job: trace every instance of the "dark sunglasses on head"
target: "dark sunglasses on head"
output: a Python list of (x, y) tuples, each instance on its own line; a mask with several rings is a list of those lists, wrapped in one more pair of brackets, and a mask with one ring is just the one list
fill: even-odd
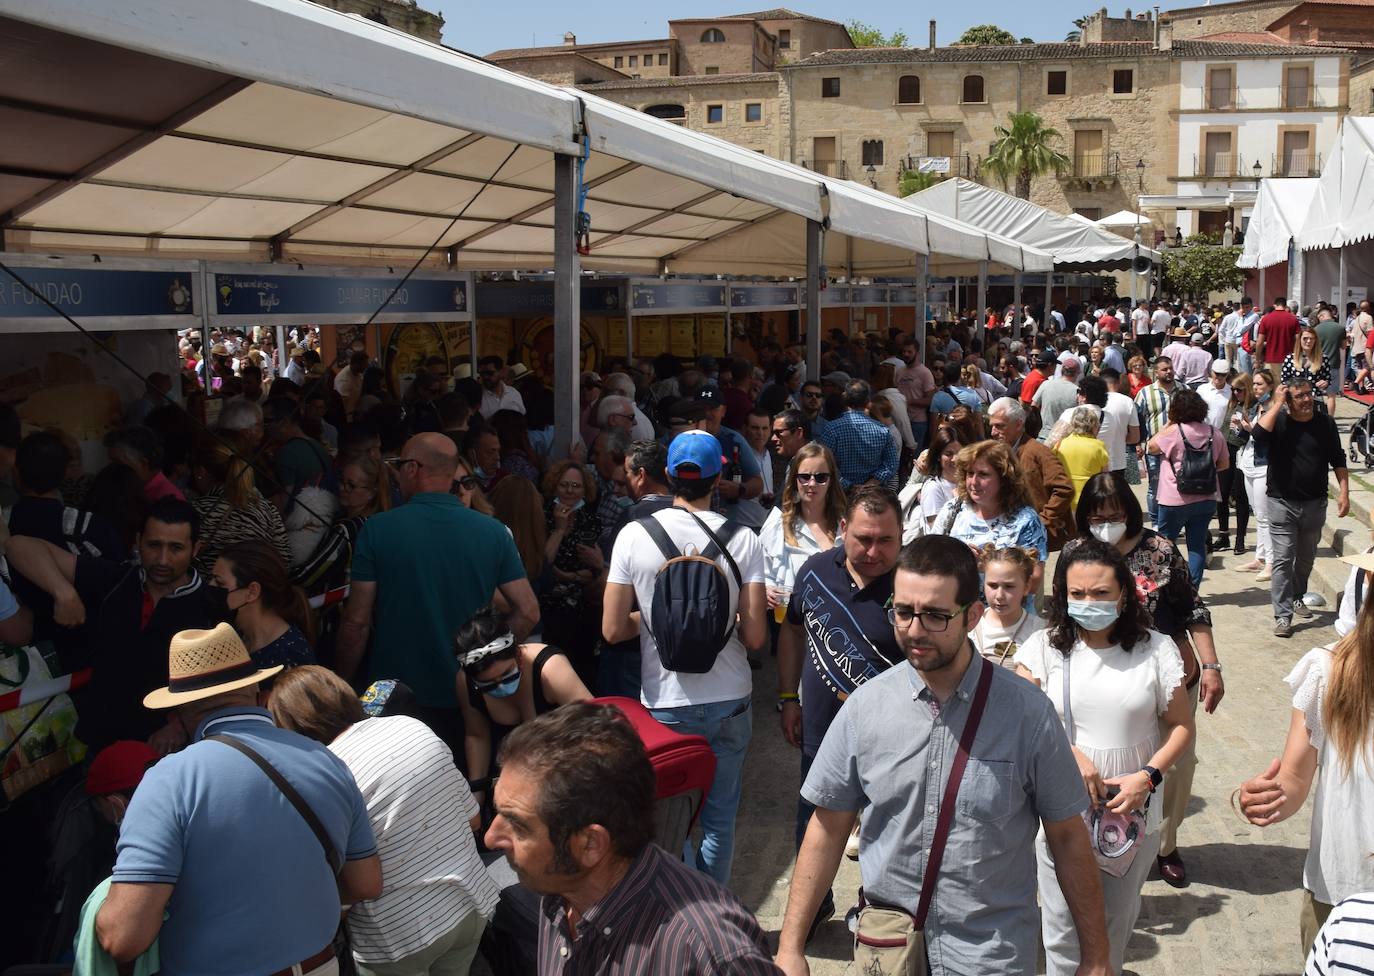
[(827, 472), (818, 472), (816, 473), (797, 473), (796, 480), (800, 483), (809, 483), (813, 482), (818, 485), (825, 485), (829, 482), (831, 475)]
[(488, 681), (473, 681), (473, 687), (480, 694), (484, 694), (497, 688), (515, 676), (519, 674), (519, 668), (516, 666), (506, 673), (495, 679)]

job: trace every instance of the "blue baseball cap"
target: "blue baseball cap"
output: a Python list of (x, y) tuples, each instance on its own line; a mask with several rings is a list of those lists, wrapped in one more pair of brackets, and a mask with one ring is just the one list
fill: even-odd
[[(687, 479), (707, 479), (716, 477), (721, 472), (721, 448), (717, 439), (709, 432), (698, 430), (687, 430), (675, 436), (669, 446), (666, 467), (667, 475)], [(684, 465), (691, 466), (697, 470), (681, 470)]]

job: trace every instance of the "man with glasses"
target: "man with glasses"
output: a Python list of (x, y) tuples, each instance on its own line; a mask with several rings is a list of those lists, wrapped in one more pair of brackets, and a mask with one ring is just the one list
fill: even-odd
[(426, 433), (410, 438), (399, 457), (389, 460), (406, 504), (368, 519), (360, 532), (353, 556), (351, 590), (338, 635), (336, 669), (345, 680), (354, 680), (371, 645), (361, 687), (379, 678), (395, 678), (412, 688), (420, 708), (418, 715), (458, 756), (463, 757), (463, 726), (456, 699), (457, 668), (452, 635), (498, 592), (511, 608), (508, 624), (519, 641), (539, 622), (539, 607), (509, 531), (500, 522), (465, 507), (451, 491), (459, 460), (453, 441), (444, 434)]
[[(899, 500), (889, 487), (862, 486), (850, 495), (846, 515), (839, 528), (845, 544), (815, 553), (797, 571), (791, 600), (778, 637), (778, 673), (782, 731), (789, 744), (800, 749), (801, 781), (805, 782), (816, 753), (843, 701), (861, 685), (901, 661), (902, 655), (886, 619), (903, 532)], [(834, 913), (833, 896), (827, 891), (808, 921), (807, 943)], [(799, 795), (796, 814), (796, 842), (799, 849), (815, 806), (807, 797)]]
[[(983, 614), (977, 561), (967, 545), (950, 537), (928, 534), (905, 548), (896, 562), (889, 619), (894, 641), (907, 660), (857, 687), (834, 717), (802, 786), (802, 797), (816, 806), (795, 864), (776, 962), (788, 976), (806, 973), (805, 936), (829, 890), (858, 812), (867, 807), (860, 829), (859, 857), (867, 905), (916, 916), (937, 822), (951, 818), (935, 895), (922, 930), (930, 972), (1034, 973), (1039, 933), (1035, 836), (1043, 826), (1081, 947), (1080, 975), (1104, 976), (1110, 968), (1101, 887), (1082, 812), (1088, 809), (1088, 798), (1067, 737), (1051, 702), (1034, 685), (982, 659), (967, 638)], [(986, 700), (952, 806), (943, 802), (960, 740), (984, 681)], [(861, 913), (860, 932), (870, 919)]]
[(821, 413), (824, 402), (824, 395), (823, 388), (820, 382), (815, 380), (808, 380), (802, 384), (799, 396), (799, 407), (806, 420), (813, 438), (817, 437), (824, 428), (827, 422)]
[(788, 408), (780, 412), (773, 417), (770, 430), (771, 460), (774, 486), (785, 486), (788, 472), (791, 462), (798, 450), (810, 440), (810, 430), (806, 419), (800, 410)]
[(489, 419), (500, 410), (511, 410), (524, 415), (526, 410), (522, 396), (518, 391), (504, 383), (505, 364), (500, 356), (483, 356), (478, 362), (478, 377), (483, 389), (479, 412), (483, 418)]

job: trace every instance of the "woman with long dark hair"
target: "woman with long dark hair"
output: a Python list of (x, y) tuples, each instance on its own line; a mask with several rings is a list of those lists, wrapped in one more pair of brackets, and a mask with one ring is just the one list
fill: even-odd
[[(1152, 796), (1191, 742), (1195, 729), (1184, 686), (1183, 664), (1173, 640), (1149, 629), (1150, 621), (1137, 593), (1136, 582), (1123, 556), (1112, 544), (1089, 538), (1060, 553), (1047, 610), (1047, 627), (1029, 637), (1015, 655), (1017, 671), (1044, 689), (1062, 719), (1093, 808), (1088, 816), (1093, 826), (1127, 817), (1126, 836), (1135, 838), (1125, 850), (1110, 848), (1107, 834), (1093, 844), (1098, 856), (1113, 973), (1121, 973), (1126, 946), (1139, 912), (1141, 889), (1159, 846), (1162, 805)], [(1048, 976), (1071, 976), (1077, 969), (1081, 956), (1072, 917), (1057, 880), (1054, 863), (1042, 834), (1037, 843), (1042, 926)]]
[(307, 598), (302, 590), (291, 583), (286, 566), (272, 547), (260, 541), (245, 541), (224, 548), (212, 566), (213, 585), (222, 590), (235, 627), (243, 638), (255, 664), (261, 669), (281, 665), (288, 667), (317, 663), (312, 648), (314, 624)]
[(1305, 953), (1334, 905), (1353, 894), (1374, 890), (1374, 820), (1369, 813), (1374, 800), (1374, 601), (1365, 600), (1354, 628), (1331, 649), (1321, 647), (1308, 652), (1285, 679), (1293, 692), (1288, 734), (1282, 758), (1273, 760), (1266, 771), (1242, 784), (1239, 791), (1239, 808), (1250, 823), (1263, 827), (1286, 820), (1299, 811), (1316, 783), (1309, 844), (1303, 875), (1304, 900), (1300, 920), (1300, 943)]
[(765, 579), (770, 608), (776, 613), (786, 608), (794, 587), (796, 571), (815, 553), (832, 548), (842, 541), (839, 528), (846, 509), (845, 494), (839, 480), (837, 465), (831, 450), (813, 441), (801, 447), (790, 464), (779, 507), (770, 512), (759, 534), (760, 545), (764, 553)]

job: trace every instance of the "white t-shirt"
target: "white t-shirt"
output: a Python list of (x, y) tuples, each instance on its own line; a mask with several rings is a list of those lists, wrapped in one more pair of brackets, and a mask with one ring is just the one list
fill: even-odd
[(1014, 657), (1017, 651), (1032, 635), (1045, 627), (1045, 621), (1035, 614), (1023, 609), (1020, 619), (1009, 627), (1000, 627), (992, 622), (990, 615), (985, 614), (977, 626), (969, 634), (971, 642), (983, 657), (992, 662), (1008, 668), (1014, 668)]
[(1232, 395), (1232, 390), (1228, 384), (1217, 390), (1209, 380), (1198, 387), (1197, 391), (1208, 406), (1207, 421), (1210, 425), (1224, 432), (1229, 425), (1229, 411)]
[(425, 949), (475, 911), (490, 920), (500, 894), (479, 857), (469, 821), (479, 809), (447, 746), (424, 724), (407, 716), (369, 718), (351, 727), (328, 746), (351, 770), (366, 805), (382, 864), (384, 891), (378, 898), (356, 903), (347, 914), (354, 956), (367, 963), (393, 962)]
[[(1178, 647), (1170, 637), (1153, 631), (1129, 652), (1118, 644), (1104, 649), (1090, 648), (1077, 639), (1067, 657), (1049, 644), (1045, 630), (1032, 634), (1015, 654), (1015, 663), (1026, 667), (1052, 701), (1060, 718), (1064, 719), (1063, 670), (1066, 660), (1070, 669), (1070, 696), (1074, 725), (1069, 740), (1094, 763), (1103, 779), (1134, 773), (1147, 764), (1162, 742), (1161, 718), (1175, 689), (1184, 685), (1184, 667)], [(1163, 804), (1157, 800), (1149, 805), (1146, 817), (1147, 833), (1160, 829)]]
[(1137, 335), (1144, 335), (1149, 333), (1149, 313), (1142, 308), (1137, 308), (1131, 312), (1131, 317), (1134, 333)]
[(1133, 401), (1130, 397), (1118, 392), (1109, 392), (1106, 406), (1103, 411), (1099, 437), (1107, 447), (1110, 456), (1109, 471), (1122, 471), (1126, 466), (1127, 440), (1131, 429), (1139, 429), (1138, 415)]
[(1171, 313), (1163, 309), (1157, 309), (1150, 317), (1151, 334), (1162, 334), (1168, 331), (1173, 319)]
[[(663, 668), (649, 626), (640, 624), (642, 703), (649, 708), (667, 708), (740, 699), (752, 694), (752, 678), (743, 644), (737, 627), (708, 673), (696, 674), (669, 671)], [(641, 525), (630, 523), (621, 528), (612, 551), (607, 583), (633, 585), (644, 622), (649, 620), (656, 577), (666, 559)], [(693, 554), (705, 548), (709, 540), (686, 510), (674, 507), (653, 514), (683, 554)], [(744, 584), (765, 582), (763, 553), (756, 534), (743, 529), (736, 531), (727, 546), (738, 567)], [(718, 513), (700, 512), (695, 514), (719, 536), (726, 519)], [(723, 559), (716, 559), (727, 579), (737, 609), (739, 593), (728, 564)]]
[(502, 392), (498, 395), (484, 388), (479, 409), (481, 416), (488, 419), (500, 410), (512, 410), (523, 415), (526, 411), (523, 399), (519, 392), (512, 387), (503, 384)]
[[(1333, 905), (1354, 894), (1374, 890), (1374, 861), (1369, 855), (1374, 848), (1374, 820), (1368, 814), (1374, 802), (1374, 780), (1364, 755), (1357, 755), (1349, 771), (1328, 738), (1323, 724), (1322, 705), (1332, 663), (1332, 654), (1326, 647), (1310, 650), (1284, 679), (1294, 693), (1292, 707), (1303, 713), (1310, 742), (1318, 755), (1319, 774), (1315, 783), (1308, 852), (1304, 868), (1303, 886), (1319, 901)], [(1361, 752), (1366, 752), (1369, 744), (1365, 743)]]

